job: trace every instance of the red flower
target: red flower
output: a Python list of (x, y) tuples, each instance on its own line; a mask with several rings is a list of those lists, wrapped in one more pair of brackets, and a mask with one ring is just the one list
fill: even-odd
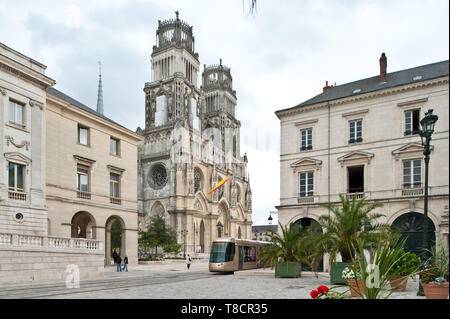
[(424, 273), (420, 272), (419, 275), (422, 275)]
[(313, 290), (310, 292), (310, 296), (314, 299), (316, 299), (318, 295), (322, 294), (321, 293), (321, 292), (317, 290)]
[(329, 290), (329, 288), (323, 285), (322, 285), (318, 287), (317, 286), (317, 291), (319, 291), (321, 293), (327, 293)]
[(351, 269), (351, 266), (348, 266), (348, 269)]
[(360, 269), (360, 266), (357, 266), (357, 269)]

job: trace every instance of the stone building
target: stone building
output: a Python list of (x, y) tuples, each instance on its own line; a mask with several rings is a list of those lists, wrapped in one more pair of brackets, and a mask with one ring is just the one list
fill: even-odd
[(375, 210), (386, 215), (382, 221), (396, 226), (403, 234), (408, 235), (407, 248), (415, 252), (421, 247), (424, 201), (424, 162), (423, 147), (418, 133), (419, 121), (430, 108), (439, 116), (431, 142), (432, 148), (429, 170), (429, 238), (442, 237), (448, 244), (449, 158), (449, 65), (448, 60), (399, 71), (387, 73), (387, 60), (384, 52), (380, 60), (380, 75), (336, 86), (325, 86), (322, 93), (296, 106), (277, 111), (276, 115), (280, 120), (280, 191), (279, 222), (284, 225), (295, 221), (308, 228), (320, 216), (329, 212), (319, 204), (326, 202), (339, 202), (339, 193), (349, 198), (355, 197), (383, 203), (382, 207)]
[(277, 232), (278, 228), (278, 225), (256, 225), (252, 226), (252, 231), (253, 235), (252, 238), (253, 240), (266, 241), (271, 241), (270, 234), (269, 230), (270, 231), (271, 231)]
[[(46, 118), (48, 103), (47, 92), (56, 82), (45, 75), (46, 66), (0, 43), (0, 162), (1, 166), (0, 173), (0, 282), (16, 282), (34, 280), (64, 279), (69, 275), (84, 277), (103, 275), (104, 259), (103, 242), (90, 239), (70, 238), (70, 233), (64, 234), (64, 237), (49, 236), (48, 218), (51, 214), (46, 204), (46, 176), (61, 163), (55, 162), (48, 166), (45, 155), (51, 151), (48, 147), (46, 136), (48, 128)], [(61, 139), (64, 133), (62, 133), (54, 139)]]
[[(240, 156), (240, 122), (236, 118), (236, 93), (233, 89), (231, 71), (220, 61), (219, 65), (204, 66), (201, 76), (202, 85), (198, 87), (200, 67), (199, 57), (195, 50), (195, 42), (192, 27), (180, 19), (177, 12), (176, 19), (159, 21), (156, 34), (157, 42), (153, 48), (151, 64), (151, 82), (145, 84), (145, 129), (138, 128), (138, 132), (144, 136), (144, 140), (139, 146), (139, 186), (138, 191), (140, 219), (140, 227), (145, 229), (149, 216), (157, 212), (163, 213), (167, 222), (176, 230), (179, 243), (183, 243), (186, 235), (186, 251), (201, 253), (209, 252), (211, 242), (214, 238), (223, 236), (245, 238), (251, 238), (251, 192), (247, 170), (247, 156)], [(217, 191), (207, 194), (219, 181), (230, 176), (229, 181)]]
[[(137, 143), (142, 140), (141, 136), (113, 121), (101, 113), (103, 106), (99, 97), (98, 112), (52, 87), (47, 93), (47, 113), (46, 117), (47, 127), (46, 141), (47, 148), (46, 161), (47, 165), (46, 176), (46, 196), (48, 211), (48, 230), (50, 235), (77, 238), (95, 239), (104, 242), (106, 266), (114, 262), (111, 258), (112, 247), (122, 256), (127, 256), (130, 264), (137, 263), (137, 231), (138, 215), (137, 192)], [(111, 242), (113, 235), (118, 240), (114, 248)], [(101, 81), (99, 87), (99, 96), (101, 96)]]

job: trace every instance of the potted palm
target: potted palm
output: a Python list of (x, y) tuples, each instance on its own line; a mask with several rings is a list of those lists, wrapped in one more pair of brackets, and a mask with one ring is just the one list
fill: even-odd
[(389, 274), (391, 278), (390, 281), (391, 288), (395, 291), (405, 291), (406, 289), (407, 281), (409, 277), (413, 278), (416, 276), (421, 262), (418, 256), (412, 252), (407, 252), (400, 258), (396, 264), (394, 264)]
[(285, 227), (283, 225), (279, 224), (280, 233), (270, 230), (268, 235), (271, 239), (272, 243), (261, 247), (258, 252), (262, 264), (266, 266), (270, 265), (272, 269), (275, 267), (275, 277), (301, 277), (301, 264), (299, 258), (299, 246), (298, 244), (301, 233), (298, 226), (292, 223)]
[[(352, 265), (352, 259), (355, 254), (356, 240), (359, 238), (364, 239), (365, 244), (372, 246), (387, 232), (391, 232), (391, 226), (386, 224), (377, 223), (376, 220), (385, 215), (372, 212), (377, 208), (382, 206), (378, 203), (369, 203), (364, 198), (357, 200), (355, 196), (350, 200), (341, 194), (340, 197), (340, 204), (326, 203), (321, 205), (330, 211), (330, 215), (324, 215), (319, 218), (319, 222), (325, 230), (320, 239), (321, 244), (325, 247), (330, 256), (331, 270), (330, 279), (333, 284), (339, 283), (344, 284), (348, 281), (342, 277), (342, 271), (347, 267)], [(335, 262), (337, 254), (341, 254), (342, 262)]]
[(447, 299), (449, 295), (449, 248), (439, 243), (438, 247), (434, 247), (431, 252), (431, 256), (423, 270), (419, 273), (420, 277), (420, 281), (427, 299)]

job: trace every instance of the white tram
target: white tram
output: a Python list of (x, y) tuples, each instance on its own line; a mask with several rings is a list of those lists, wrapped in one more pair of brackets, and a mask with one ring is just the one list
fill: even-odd
[(231, 238), (218, 238), (213, 241), (209, 261), (209, 272), (232, 272), (240, 270), (259, 268), (263, 266), (258, 259), (258, 250), (263, 245), (270, 244), (270, 242), (251, 240)]

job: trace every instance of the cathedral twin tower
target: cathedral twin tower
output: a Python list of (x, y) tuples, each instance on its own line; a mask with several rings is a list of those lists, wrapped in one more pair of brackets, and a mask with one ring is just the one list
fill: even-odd
[[(221, 59), (219, 65), (203, 66), (202, 85), (198, 88), (198, 75), (200, 71), (199, 55), (195, 51), (195, 41), (191, 26), (179, 19), (177, 11), (175, 19), (159, 21), (156, 35), (157, 41), (153, 49), (151, 65), (151, 82), (145, 84), (145, 128), (137, 131), (145, 137), (138, 150), (139, 166), (138, 194), (139, 208), (139, 227), (144, 230), (152, 214), (161, 213), (176, 232), (178, 243), (183, 243), (186, 237), (186, 252), (208, 253), (213, 239), (220, 237), (251, 238), (251, 217), (252, 209), (251, 192), (247, 170), (247, 156), (240, 156), (240, 122), (236, 118), (236, 93), (232, 88), (232, 80), (230, 69), (223, 65)], [(225, 177), (230, 177), (229, 181), (216, 191), (210, 194), (206, 193)]]

